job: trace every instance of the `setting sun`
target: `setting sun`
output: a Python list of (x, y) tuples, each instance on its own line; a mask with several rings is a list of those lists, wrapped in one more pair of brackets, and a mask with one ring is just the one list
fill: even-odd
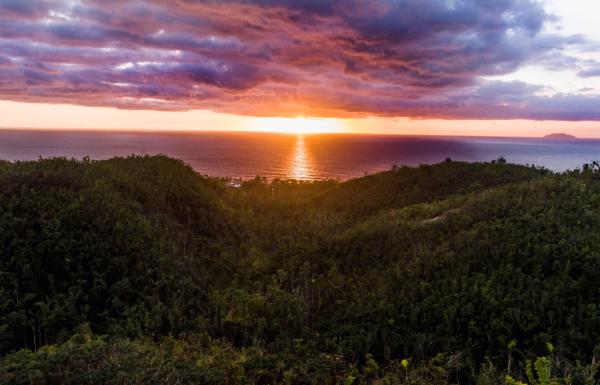
[(297, 117), (295, 118), (258, 118), (251, 124), (250, 129), (253, 131), (260, 131), (296, 134), (337, 133), (345, 131), (343, 123), (337, 119), (311, 118)]

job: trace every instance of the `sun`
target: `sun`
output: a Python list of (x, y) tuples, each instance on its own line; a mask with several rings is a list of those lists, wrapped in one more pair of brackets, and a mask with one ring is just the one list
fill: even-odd
[(335, 133), (344, 132), (344, 128), (343, 125), (339, 119), (327, 118), (316, 118), (296, 117), (294, 118), (257, 118), (251, 126), (251, 130), (256, 131), (277, 132), (298, 135), (324, 133)]

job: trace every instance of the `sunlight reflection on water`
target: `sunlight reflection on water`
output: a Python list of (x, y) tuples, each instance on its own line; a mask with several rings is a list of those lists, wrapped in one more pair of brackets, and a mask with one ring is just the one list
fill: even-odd
[(301, 179), (305, 180), (314, 178), (313, 174), (314, 174), (313, 169), (312, 160), (305, 144), (304, 138), (302, 135), (298, 135), (296, 141), (294, 150), (290, 165), (288, 174), (290, 178), (295, 179)]

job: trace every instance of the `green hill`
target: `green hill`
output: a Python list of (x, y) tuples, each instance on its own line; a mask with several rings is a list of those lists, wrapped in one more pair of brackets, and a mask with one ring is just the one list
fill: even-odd
[(198, 175), (182, 162), (164, 157), (128, 157), (102, 161), (53, 159), (0, 165), (0, 384), (152, 384), (336, 384), (501, 384), (507, 374), (524, 379), (527, 361), (546, 355), (552, 368), (549, 375), (565, 383), (595, 383), (600, 341), (600, 183), (592, 169), (555, 175), (542, 169), (507, 164), (449, 162), (415, 168), (404, 167), (350, 181), (305, 182), (257, 179), (244, 182), (240, 188), (228, 187), (227, 181)]

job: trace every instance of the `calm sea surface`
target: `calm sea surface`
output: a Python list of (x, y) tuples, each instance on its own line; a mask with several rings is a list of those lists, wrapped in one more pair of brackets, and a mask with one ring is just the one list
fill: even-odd
[(309, 179), (336, 178), (345, 179), (388, 169), (395, 165), (413, 165), (437, 163), (449, 157), (455, 160), (476, 161), (489, 161), (503, 156), (511, 163), (540, 165), (558, 171), (580, 167), (584, 163), (600, 159), (600, 140), (560, 140), (520, 138), (444, 137), (353, 135), (312, 135), (296, 136), (283, 134), (255, 133), (157, 133), (139, 132), (0, 130), (0, 159), (13, 160), (32, 160), (41, 157), (65, 157), (102, 159), (133, 154), (163, 154), (184, 160), (200, 173), (209, 175), (248, 178), (256, 176)]

